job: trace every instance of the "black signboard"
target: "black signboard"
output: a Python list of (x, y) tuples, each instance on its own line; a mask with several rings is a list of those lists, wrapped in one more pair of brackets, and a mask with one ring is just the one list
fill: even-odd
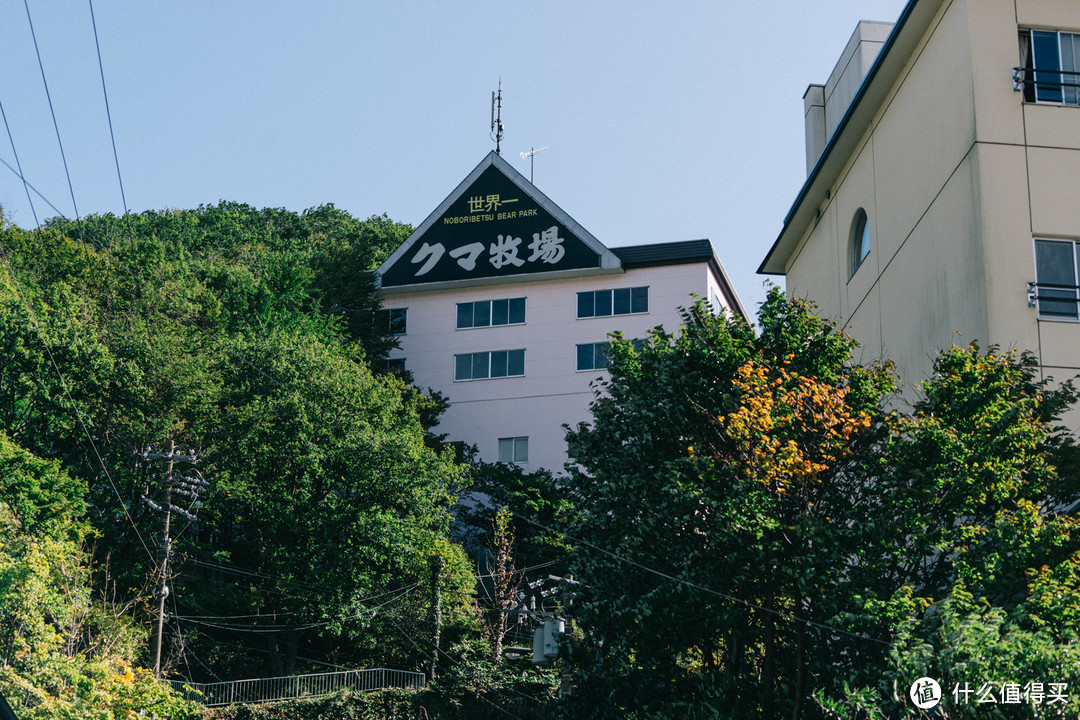
[(389, 287), (600, 267), (600, 255), (494, 165), (489, 165), (420, 236), (412, 238), (411, 244), (382, 275), (382, 287)]

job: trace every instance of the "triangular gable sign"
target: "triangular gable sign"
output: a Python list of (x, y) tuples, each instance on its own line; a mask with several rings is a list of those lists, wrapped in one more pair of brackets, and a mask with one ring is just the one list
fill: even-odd
[(589, 270), (609, 271), (621, 267), (617, 257), (531, 184), (496, 153), (492, 152), (380, 267), (381, 285), (384, 289), (407, 286), (465, 282), (498, 282), (500, 278), (523, 279), (536, 274), (580, 274)]

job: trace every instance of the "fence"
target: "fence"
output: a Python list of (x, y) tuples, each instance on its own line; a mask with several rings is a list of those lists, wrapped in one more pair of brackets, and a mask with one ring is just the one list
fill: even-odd
[(358, 691), (371, 691), (389, 688), (422, 689), (425, 685), (425, 677), (423, 673), (382, 668), (293, 676), (242, 680), (212, 683), (188, 683), (172, 680), (169, 684), (186, 699), (199, 702), (205, 706), (217, 706), (241, 703), (249, 704), (299, 698), (312, 698), (325, 696), (343, 689)]

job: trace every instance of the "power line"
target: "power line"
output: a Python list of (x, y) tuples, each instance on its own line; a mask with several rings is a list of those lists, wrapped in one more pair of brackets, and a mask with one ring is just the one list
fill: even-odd
[(113, 152), (125, 215), (128, 213), (128, 209), (124, 192), (113, 128), (106, 87), (100, 48), (93, 8), (93, 1), (89, 0), (90, 11), (98, 60), (104, 98)]
[[(3, 107), (2, 102), (0, 102), (0, 116), (2, 116), (18, 169), (16, 173), (18, 177), (22, 180), (32, 212), (34, 216), (35, 226), (40, 226), (36, 212), (28, 189), (29, 185), (23, 174), (11, 131)], [(5, 165), (11, 168), (5, 161)]]
[(24, 0), (24, 5), (26, 9), (29, 24), (47, 98), (59, 146), (71, 197), (75, 211), (76, 219), (79, 215), (76, 203), (68, 166), (61, 139), (57, 121), (46, 78), (38, 44), (31, 17), (28, 0)]
[(153, 563), (154, 557), (134, 522), (127, 508), (89, 431), (83, 415), (71, 396), (67, 381), (58, 366), (48, 343), (37, 322), (30, 305), (22, 291), (13, 267), (9, 261), (2, 244), (0, 244), (0, 255), (10, 274), (17, 294), (27, 313), (27, 317), (44, 348), (48, 356), (50, 364), (58, 377), (65, 396), (74, 412), (83, 431), (121, 507), (124, 516), (135, 532), (136, 536)]
[[(58, 215), (67, 219), (63, 212), (60, 210), (50, 201), (33, 185), (27, 181), (20, 171), (13, 167), (0, 157), (0, 162), (10, 170), (23, 182), (25, 187), (31, 190), (55, 211)], [(35, 222), (37, 225), (37, 219), (36, 212), (34, 212)], [(33, 205), (31, 200), (31, 209), (34, 210)], [(2, 107), (0, 107), (0, 112), (2, 112)], [(28, 201), (30, 199), (28, 192)], [(5, 117), (5, 125), (7, 124)], [(16, 155), (16, 163), (18, 159)]]
[(630, 565), (663, 578), (750, 608), (779, 617), (793, 623), (800, 623), (862, 640), (881, 644), (891, 648), (892, 643), (830, 626), (825, 624), (799, 617), (793, 614), (760, 605), (747, 600), (726, 594), (688, 580), (683, 579), (655, 569), (583, 540), (574, 537), (527, 517), (511, 511), (514, 516), (546, 531), (558, 534), (570, 541), (590, 548), (623, 563)]

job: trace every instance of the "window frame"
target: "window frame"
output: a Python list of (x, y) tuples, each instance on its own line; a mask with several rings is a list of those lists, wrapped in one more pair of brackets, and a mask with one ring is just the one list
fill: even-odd
[[(455, 354), (453, 371), (454, 377), (454, 382), (466, 382), (495, 379), (525, 377), (525, 348), (516, 349), (485, 351), (470, 353)], [(469, 377), (464, 377), (462, 371), (467, 364)], [(496, 367), (503, 369), (502, 374), (492, 374)], [(510, 372), (517, 369), (520, 363), (520, 372)], [(478, 370), (485, 373), (481, 375)]]
[[(591, 372), (601, 370), (606, 370), (608, 366), (608, 359), (606, 353), (611, 344), (608, 340), (603, 342), (583, 343), (577, 343), (575, 347), (575, 362), (576, 372)], [(588, 367), (582, 367), (581, 361), (583, 356), (583, 349), (590, 348), (589, 353), (591, 356), (592, 366)], [(603, 357), (603, 364), (598, 366), (596, 363), (598, 357)]]
[(860, 207), (854, 215), (849, 233), (848, 245), (849, 271), (849, 281), (856, 274), (869, 256), (871, 248), (869, 217), (864, 208)]
[[(1080, 251), (1080, 241), (1066, 238), (1057, 238), (1035, 237), (1033, 241), (1033, 247), (1035, 278), (1035, 300), (1037, 317), (1039, 321), (1080, 323)], [(1040, 244), (1051, 245), (1071, 245), (1072, 260), (1071, 267), (1072, 285), (1044, 282), (1044, 286), (1058, 285), (1060, 287), (1040, 287), (1039, 259), (1040, 255), (1039, 249)], [(1044, 302), (1072, 303), (1073, 310), (1071, 314), (1048, 312), (1044, 309)], [(1058, 298), (1052, 297), (1055, 293), (1060, 294)]]
[[(631, 315), (644, 315), (650, 312), (649, 286), (641, 286), (582, 291), (577, 292), (577, 319), (589, 319), (601, 317), (615, 317)], [(605, 312), (597, 312), (598, 300), (602, 295), (606, 295), (602, 301)], [(618, 313), (616, 309), (621, 302), (626, 302), (627, 311)], [(586, 306), (590, 308), (589, 314), (583, 314), (582, 310)], [(622, 295), (625, 291), (627, 300), (622, 301)], [(591, 296), (588, 300), (583, 303), (585, 296)], [(618, 300), (616, 293), (621, 294)], [(640, 309), (643, 303), (645, 309)]]
[[(510, 298), (499, 298), (488, 300), (469, 301), (456, 303), (455, 329), (460, 330), (523, 325), (527, 323), (527, 307), (526, 296)], [(507, 303), (506, 316), (507, 322), (495, 322), (495, 303), (503, 303)], [(486, 320), (483, 324), (476, 324), (476, 310), (478, 305), (487, 305)], [(462, 325), (462, 308), (470, 305), (470, 324)], [(515, 305), (520, 305), (520, 321), (514, 321), (515, 314)]]
[[(1014, 72), (1014, 89), (1021, 90), (1024, 103), (1065, 107), (1080, 107), (1080, 32), (1037, 28), (1024, 28), (1019, 31), (1021, 64)], [(1053, 67), (1046, 67), (1047, 52), (1046, 42), (1052, 35), (1056, 57), (1050, 58)], [(1066, 70), (1066, 53), (1062, 38), (1067, 36), (1071, 42), (1071, 70)]]
[[(522, 465), (529, 463), (529, 436), (510, 437), (498, 438), (497, 442), (498, 462), (507, 464)], [(510, 450), (510, 459), (505, 461), (503, 451), (504, 443), (508, 443)], [(524, 457), (519, 459), (519, 449), (524, 448)]]

